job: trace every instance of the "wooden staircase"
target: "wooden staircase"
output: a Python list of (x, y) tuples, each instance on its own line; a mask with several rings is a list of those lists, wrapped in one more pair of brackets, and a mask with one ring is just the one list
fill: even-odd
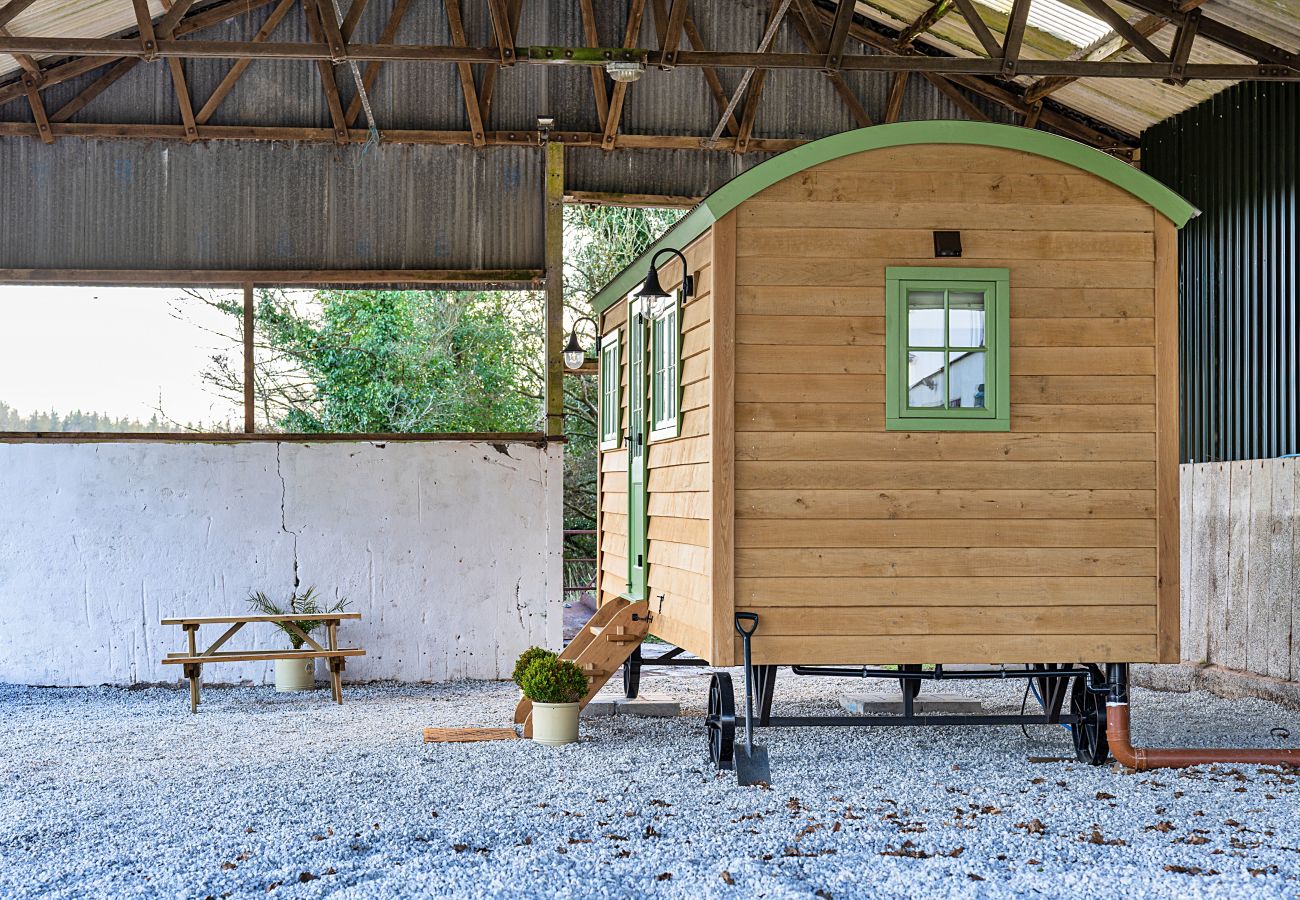
[[(589, 678), (589, 691), (580, 701), (580, 708), (584, 708), (618, 670), (647, 635), (649, 609), (647, 601), (630, 601), (622, 599), (602, 605), (561, 653), (559, 658), (576, 662)], [(523, 737), (531, 737), (531, 720), (532, 702), (523, 697), (515, 709), (514, 722), (523, 725)]]

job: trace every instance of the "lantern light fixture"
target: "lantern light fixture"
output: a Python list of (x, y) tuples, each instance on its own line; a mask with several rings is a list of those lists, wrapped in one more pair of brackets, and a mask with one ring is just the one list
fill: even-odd
[(588, 317), (582, 317), (574, 322), (568, 341), (562, 351), (565, 367), (571, 370), (579, 370), (586, 360), (586, 352), (579, 343), (577, 335), (577, 326), (583, 322), (590, 322), (596, 332), (595, 345), (594, 349), (598, 357), (600, 349), (600, 339), (599, 328), (596, 322)]
[(652, 301), (668, 299), (672, 296), (661, 284), (656, 267), (657, 261), (664, 254), (676, 255), (681, 260), (683, 267), (682, 295), (685, 299), (694, 295), (694, 279), (690, 272), (686, 258), (680, 250), (674, 248), (666, 247), (656, 252), (651, 259), (647, 275), (640, 291), (639, 295)]

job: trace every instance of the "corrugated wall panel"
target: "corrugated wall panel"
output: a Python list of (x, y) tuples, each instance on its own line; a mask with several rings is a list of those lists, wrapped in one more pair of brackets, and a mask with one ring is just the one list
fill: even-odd
[(279, 143), (200, 143), (188, 146), (165, 142), (64, 140), (50, 146), (20, 138), (0, 138), (0, 219), (9, 224), (0, 245), (0, 268), (541, 268), (543, 259), (542, 155), (531, 148), (483, 148), (401, 145), (339, 148), (332, 145)]
[(1297, 365), (1300, 325), (1297, 319), (1297, 243), (1297, 183), (1300, 178), (1300, 84), (1258, 83), (1238, 85), (1146, 131), (1142, 140), (1142, 168), (1181, 193), (1203, 210), (1180, 234), (1182, 410), (1182, 452), (1184, 461), (1204, 462), (1264, 458), (1299, 452), (1300, 369)]

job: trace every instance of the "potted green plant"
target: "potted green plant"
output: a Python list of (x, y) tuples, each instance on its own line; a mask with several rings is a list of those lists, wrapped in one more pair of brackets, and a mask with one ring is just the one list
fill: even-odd
[(576, 742), (578, 738), (579, 702), (588, 690), (589, 683), (586, 675), (575, 662), (560, 659), (555, 653), (533, 646), (520, 655), (512, 678), (532, 704), (532, 739), (550, 747)]
[[(309, 616), (336, 613), (345, 611), (348, 601), (344, 598), (327, 607), (321, 604), (314, 587), (309, 587), (302, 593), (292, 592), (283, 607), (273, 601), (263, 591), (255, 591), (248, 596), (249, 608), (257, 615), (303, 615), (304, 619), (295, 619), (291, 622), (304, 634), (309, 635), (321, 627), (323, 622)], [(315, 658), (300, 659), (275, 659), (275, 687), (277, 692), (287, 692), (309, 690), (315, 687)], [(288, 627), (288, 623), (274, 623), (286, 634), (293, 649), (300, 650), (304, 647), (303, 636)]]

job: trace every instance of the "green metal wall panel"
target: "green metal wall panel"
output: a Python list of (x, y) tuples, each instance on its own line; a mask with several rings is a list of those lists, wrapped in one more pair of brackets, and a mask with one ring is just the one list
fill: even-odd
[(1300, 452), (1297, 429), (1300, 370), (1296, 365), (1300, 331), (1297, 315), (1297, 173), (1300, 163), (1300, 83), (1242, 83), (1148, 130), (1142, 137), (1142, 169), (1200, 207), (1203, 212), (1180, 231), (1181, 451), (1184, 462), (1265, 458)]

